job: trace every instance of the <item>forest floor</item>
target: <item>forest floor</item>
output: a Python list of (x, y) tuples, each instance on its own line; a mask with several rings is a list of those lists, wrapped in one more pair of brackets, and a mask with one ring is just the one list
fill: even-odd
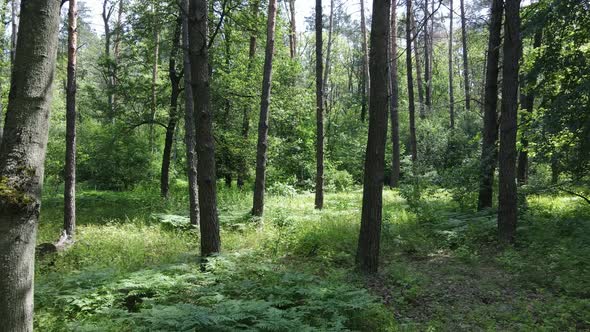
[[(36, 276), (36, 330), (41, 331), (330, 331), (359, 330), (363, 331), (590, 330), (590, 205), (569, 196), (529, 196), (527, 208), (522, 210), (516, 247), (503, 249), (495, 242), (495, 219), (493, 211), (476, 213), (455, 203), (444, 190), (436, 190), (410, 205), (394, 190), (385, 190), (380, 271), (376, 276), (363, 276), (353, 268), (360, 218), (361, 190), (327, 194), (324, 211), (313, 210), (313, 194), (285, 192), (269, 195), (264, 220), (249, 217), (251, 195), (235, 189), (220, 188), (219, 196), (223, 254), (202, 265), (198, 263), (199, 241), (197, 231), (187, 224), (186, 186), (177, 183), (169, 200), (162, 200), (156, 191), (146, 188), (120, 193), (82, 190), (78, 197), (78, 231), (76, 244), (65, 252), (38, 258)], [(62, 197), (49, 189), (44, 200), (37, 243), (53, 242), (59, 235), (62, 222)]]

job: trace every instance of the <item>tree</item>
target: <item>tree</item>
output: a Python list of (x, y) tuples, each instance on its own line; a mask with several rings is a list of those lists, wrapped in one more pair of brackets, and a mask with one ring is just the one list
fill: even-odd
[(410, 144), (412, 160), (415, 163), (417, 159), (417, 145), (415, 121), (415, 110), (414, 91), (413, 74), (411, 69), (412, 67), (412, 27), (411, 23), (412, 7), (412, 0), (406, 0), (406, 53), (407, 80), (408, 102), (410, 137)]
[(315, 31), (316, 29), (316, 173), (315, 196), (315, 209), (323, 209), (324, 160), (324, 135), (323, 122), (324, 112), (323, 108), (325, 84), (323, 80), (323, 60), (322, 51), (323, 45), (322, 4), (321, 0), (316, 0)]
[(419, 52), (419, 35), (418, 30), (416, 26), (414, 14), (412, 13), (410, 16), (411, 28), (413, 32), (413, 36), (412, 37), (414, 45), (413, 49), (414, 53), (416, 73), (416, 83), (418, 91), (419, 111), (420, 118), (425, 118), (424, 97), (424, 91), (422, 83), (422, 72), (419, 59), (420, 59)]
[(364, 123), (365, 120), (367, 107), (370, 103), (370, 86), (369, 57), (369, 50), (365, 17), (364, 0), (360, 0), (361, 27), (362, 39), (363, 56), (362, 65), (363, 75), (362, 82), (362, 102), (361, 119)]
[(499, 191), (498, 224), (499, 237), (502, 242), (513, 243), (515, 239), (517, 220), (517, 200), (516, 173), (516, 145), (517, 123), (519, 72), (519, 62), (521, 50), (520, 29), (520, 0), (505, 0), (505, 15), (502, 76), (502, 94), (500, 128), (499, 171)]
[(156, 119), (157, 107), (157, 97), (158, 75), (159, 60), (160, 46), (159, 48), (160, 40), (160, 26), (158, 17), (159, 9), (158, 1), (154, 1), (152, 7), (154, 22), (152, 26), (153, 32), (153, 41), (154, 45), (153, 52), (152, 75), (151, 89), (150, 118), (149, 131), (150, 147), (153, 153), (155, 149), (155, 128), (154, 123)]
[(105, 55), (106, 67), (106, 73), (105, 77), (107, 85), (107, 99), (109, 116), (113, 119), (115, 114), (114, 107), (114, 92), (114, 74), (111, 61), (111, 43), (112, 33), (110, 25), (110, 19), (114, 11), (114, 5), (109, 5), (110, 0), (103, 0), (102, 9), (102, 18), (104, 26)]
[(258, 128), (258, 135), (255, 184), (252, 214), (256, 216), (262, 216), (264, 209), (264, 196), (266, 177), (267, 149), (268, 147), (268, 133), (269, 111), (271, 88), (272, 72), (276, 17), (276, 0), (269, 0), (267, 24), (267, 36), (263, 76), (262, 93), (260, 107), (260, 116)]
[(24, 1), (21, 7), (21, 15), (11, 88), (4, 129), (5, 135), (0, 147), (0, 320), (4, 331), (33, 331), (33, 285), (36, 232), (40, 209), (46, 147), (48, 138), (49, 114), (52, 96), (52, 88), (57, 52), (60, 11), (61, 1), (37, 0)]
[(77, 84), (76, 80), (77, 64), (77, 25), (78, 15), (77, 0), (69, 0), (68, 25), (68, 54), (67, 77), (66, 121), (66, 152), (64, 194), (64, 231), (62, 237), (59, 241), (57, 247), (61, 244), (73, 241), (75, 233), (76, 219), (76, 98)]
[(390, 108), (391, 130), (392, 152), (392, 166), (390, 180), (390, 187), (394, 188), (399, 186), (400, 170), (400, 151), (399, 128), (399, 115), (398, 111), (399, 105), (399, 86), (397, 69), (398, 65), (397, 56), (397, 39), (398, 35), (397, 30), (397, 5), (396, 1), (392, 1), (391, 5), (390, 26), (390, 45), (389, 49), (390, 75)]
[(217, 206), (216, 170), (215, 161), (215, 148), (213, 136), (212, 113), (210, 102), (210, 86), (208, 40), (207, 0), (190, 0), (189, 11), (189, 31), (190, 63), (195, 116), (196, 146), (198, 163), (197, 168), (198, 191), (200, 214), (201, 256), (205, 257), (219, 252), (221, 246)]
[[(0, 3), (0, 20), (5, 23), (8, 7), (8, 3), (7, 1)], [(0, 143), (1, 143), (3, 135), (3, 119), (4, 121), (3, 110), (4, 106), (2, 101), (0, 97)], [(0, 53), (0, 61), (1, 63), (4, 59), (4, 52)], [(2, 95), (3, 88), (0, 81), (0, 95)], [(4, 47), (4, 43), (2, 40), (2, 47)]]
[(194, 104), (192, 88), (192, 81), (190, 55), (188, 14), (189, 12), (189, 0), (183, 0), (182, 3), (182, 34), (183, 54), (184, 74), (185, 117), (185, 144), (187, 159), (187, 170), (189, 198), (189, 212), (190, 220), (192, 225), (198, 225), (200, 218), (198, 190), (197, 160), (196, 153), (196, 140), (195, 123)]
[(448, 67), (449, 85), (448, 89), (449, 93), (449, 100), (450, 128), (453, 129), (455, 128), (455, 122), (454, 99), (454, 94), (453, 71), (453, 0), (449, 0), (449, 10), (450, 16), (449, 21), (449, 32), (448, 55)]
[(369, 128), (365, 162), (361, 227), (359, 236), (356, 259), (360, 270), (369, 273), (375, 273), (378, 269), (381, 227), (382, 219), (382, 195), (384, 180), (384, 163), (387, 127), (387, 116), (388, 95), (387, 80), (388, 72), (383, 68), (388, 68), (387, 60), (389, 31), (390, 8), (391, 4), (390, 0), (374, 0), (371, 31), (371, 55), (370, 60), (371, 94), (369, 108)]
[(13, 67), (15, 62), (18, 32), (19, 24), (18, 20), (20, 4), (20, 0), (11, 0), (11, 28), (12, 32), (11, 37), (11, 53), (10, 51), (11, 64)]
[(297, 55), (297, 40), (296, 23), (295, 0), (288, 0), (289, 4), (290, 20), (289, 19), (290, 27), (290, 54), (291, 58), (295, 58)]
[(425, 0), (424, 3), (424, 80), (426, 85), (425, 94), (425, 111), (429, 111), (432, 106), (432, 74), (431, 61), (432, 35), (430, 31), (430, 26), (432, 26), (432, 20), (429, 24), (431, 14), (429, 13), (428, 6), (428, 0)]
[(503, 9), (503, 0), (493, 0), (491, 7), (491, 16), (489, 28), (489, 37), (487, 55), (485, 84), (484, 99), (484, 122), (482, 148), (480, 163), (480, 179), (478, 201), (478, 210), (492, 207), (492, 203), (494, 176), (497, 159), (498, 121), (497, 117), (499, 60), (501, 41), (501, 36)]
[(470, 94), (470, 85), (469, 72), (468, 53), (467, 36), (466, 27), (466, 21), (464, 4), (464, 0), (460, 0), (461, 25), (462, 35), (462, 46), (463, 68), (464, 83), (465, 95), (465, 109), (468, 113), (470, 110), (470, 103), (471, 99)]

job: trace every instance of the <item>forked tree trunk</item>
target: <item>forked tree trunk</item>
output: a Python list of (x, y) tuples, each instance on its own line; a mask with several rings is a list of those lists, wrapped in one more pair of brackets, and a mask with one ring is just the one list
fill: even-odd
[(415, 164), (417, 160), (417, 145), (415, 121), (415, 111), (414, 88), (412, 68), (412, 33), (411, 24), (412, 2), (411, 0), (407, 0), (406, 4), (406, 57), (408, 102), (410, 137), (410, 145), (412, 160)]
[(269, 111), (271, 88), (274, 46), (276, 15), (277, 8), (275, 0), (270, 0), (268, 9), (267, 32), (267, 36), (263, 77), (262, 91), (260, 109), (260, 115), (258, 129), (257, 157), (256, 164), (256, 174), (252, 214), (255, 216), (262, 216), (264, 209), (264, 194), (265, 188), (268, 139), (268, 133)]
[(190, 45), (191, 79), (195, 113), (196, 147), (198, 161), (197, 174), (198, 178), (200, 217), (201, 251), (201, 256), (205, 257), (219, 252), (221, 247), (217, 206), (215, 152), (215, 148), (213, 136), (212, 112), (210, 102), (210, 82), (208, 52), (208, 24), (207, 15), (208, 11), (207, 0), (190, 0), (189, 17), (190, 27), (189, 31)]
[(77, 85), (76, 81), (77, 61), (77, 21), (78, 17), (77, 0), (69, 0), (68, 27), (68, 55), (67, 78), (66, 117), (66, 149), (64, 195), (64, 232), (59, 242), (70, 242), (74, 239), (76, 223), (76, 124), (76, 95)]
[(364, 123), (366, 116), (366, 112), (367, 108), (370, 103), (370, 88), (369, 57), (369, 50), (367, 34), (365, 15), (364, 0), (360, 0), (361, 18), (361, 28), (362, 38), (363, 58), (362, 66), (363, 74), (363, 81), (362, 85), (363, 89), (362, 94), (362, 102), (361, 119)]
[(453, 68), (453, 0), (450, 0), (449, 3), (450, 21), (448, 49), (448, 65), (449, 87), (449, 106), (450, 124), (450, 128), (453, 129), (455, 128), (455, 120), (454, 97), (454, 86), (453, 77), (454, 73)]
[(480, 178), (478, 202), (478, 210), (492, 207), (494, 175), (497, 161), (498, 118), (497, 114), (498, 92), (499, 57), (500, 53), (503, 6), (503, 0), (493, 0), (491, 8), (491, 16), (489, 30), (489, 36), (486, 67), (484, 99), (484, 125), (483, 132), (482, 149), (480, 165)]
[(316, 0), (315, 26), (316, 38), (316, 173), (315, 196), (315, 209), (323, 209), (323, 200), (324, 164), (323, 122), (324, 112), (323, 108), (325, 83), (323, 80), (323, 62), (322, 49), (323, 47), (322, 0)]
[(175, 28), (172, 40), (172, 47), (170, 52), (169, 65), (169, 77), (171, 84), (171, 89), (169, 117), (166, 129), (165, 143), (163, 153), (161, 169), (160, 186), (160, 193), (162, 197), (167, 198), (169, 195), (169, 177), (172, 151), (174, 140), (174, 136), (178, 119), (178, 99), (181, 91), (180, 90), (181, 75), (177, 72), (176, 65), (176, 59), (178, 54), (178, 50), (180, 46), (180, 39), (182, 20), (181, 15), (177, 19), (177, 24)]
[(396, 1), (392, 1), (391, 6), (390, 29), (390, 52), (389, 56), (390, 62), (390, 106), (391, 128), (392, 154), (392, 166), (390, 180), (390, 187), (394, 188), (399, 186), (400, 172), (400, 151), (399, 128), (399, 86), (397, 69), (398, 65), (397, 56), (397, 5)]
[(387, 131), (388, 81), (387, 61), (391, 0), (374, 0), (371, 33), (371, 45), (372, 55), (370, 59), (371, 93), (369, 108), (369, 128), (365, 162), (362, 213), (361, 225), (357, 249), (356, 262), (361, 271), (374, 274), (378, 270), (381, 226), (382, 220), (382, 194), (384, 182), (385, 151)]
[(471, 99), (470, 92), (469, 65), (468, 60), (468, 47), (467, 42), (466, 21), (464, 5), (464, 0), (460, 0), (461, 22), (462, 37), (462, 41), (463, 73), (464, 78), (465, 100), (465, 109), (468, 113), (470, 110)]
[(49, 115), (52, 96), (52, 88), (57, 52), (61, 1), (48, 0), (27, 0), (22, 3), (20, 25), (5, 127), (5, 135), (0, 148), (0, 321), (2, 331), (19, 332), (33, 331), (33, 308), (34, 268), (36, 233), (41, 201), (45, 157), (48, 137)]
[(189, 211), (190, 221), (192, 225), (199, 225), (200, 216), (198, 194), (198, 186), (196, 146), (196, 137), (193, 92), (192, 91), (192, 74), (189, 48), (190, 50), (188, 17), (189, 9), (189, 0), (182, 0), (183, 11), (179, 14), (182, 15), (182, 35), (183, 53), (184, 75), (185, 114), (185, 142), (187, 158), (187, 171), (188, 183), (189, 205)]
[(520, 29), (520, 0), (505, 0), (505, 15), (502, 82), (502, 95), (500, 129), (499, 168), (499, 192), (498, 223), (499, 239), (505, 243), (514, 243), (517, 223), (517, 199), (516, 172), (516, 144), (518, 100), (519, 62), (521, 50)]

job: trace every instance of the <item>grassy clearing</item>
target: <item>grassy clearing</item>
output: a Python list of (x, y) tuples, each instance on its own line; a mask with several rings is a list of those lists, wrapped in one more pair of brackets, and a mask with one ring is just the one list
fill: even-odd
[[(384, 194), (384, 219), (382, 239), (382, 266), (379, 275), (368, 278), (354, 272), (354, 258), (360, 218), (361, 192), (333, 193), (326, 196), (326, 208), (320, 212), (313, 210), (313, 194), (270, 195), (264, 220), (253, 220), (248, 213), (251, 201), (250, 194), (224, 188), (220, 192), (223, 255), (209, 261), (205, 273), (198, 263), (198, 234), (196, 230), (160, 221), (153, 213), (186, 216), (185, 188), (181, 184), (175, 187), (171, 200), (163, 201), (150, 189), (142, 189), (129, 193), (83, 191), (78, 200), (79, 233), (76, 245), (66, 252), (41, 259), (37, 264), (36, 289), (36, 328), (40, 331), (231, 331), (235, 330), (308, 331), (487, 330), (575, 330), (590, 328), (590, 208), (570, 197), (530, 196), (519, 230), (519, 241), (515, 248), (502, 251), (495, 242), (495, 218), (491, 212), (477, 214), (460, 209), (444, 191), (434, 192), (410, 208), (397, 192), (388, 190)], [(56, 196), (45, 199), (41, 219), (39, 243), (57, 238), (61, 224), (61, 198)]]

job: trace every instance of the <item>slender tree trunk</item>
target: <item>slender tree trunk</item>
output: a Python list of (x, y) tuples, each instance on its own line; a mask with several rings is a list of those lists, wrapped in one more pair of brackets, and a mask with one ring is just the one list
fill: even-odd
[(411, 27), (412, 5), (412, 0), (407, 0), (406, 3), (406, 57), (408, 102), (409, 117), (410, 137), (410, 146), (413, 163), (417, 161), (417, 144), (415, 122), (415, 110), (414, 91), (412, 67), (412, 31)]
[(465, 109), (468, 113), (470, 110), (470, 104), (471, 100), (470, 91), (469, 66), (468, 59), (468, 47), (467, 42), (466, 21), (464, 5), (464, 0), (460, 0), (461, 21), (462, 39), (462, 44), (463, 68), (464, 83), (465, 95)]
[(366, 116), (366, 112), (367, 108), (370, 103), (370, 88), (369, 57), (369, 50), (367, 34), (365, 15), (364, 0), (360, 0), (361, 18), (362, 48), (363, 46), (363, 62), (362, 66), (363, 72), (363, 81), (362, 102), (361, 119), (364, 123)]
[(371, 82), (371, 95), (369, 107), (369, 127), (368, 140), (365, 161), (363, 197), (361, 226), (359, 236), (356, 260), (361, 272), (374, 273), (378, 271), (381, 226), (382, 220), (382, 194), (384, 182), (385, 151), (387, 131), (388, 83), (388, 71), (383, 69), (389, 68), (387, 61), (389, 30), (391, 0), (374, 0), (371, 33), (371, 56), (370, 60)]
[(77, 63), (77, 21), (78, 17), (77, 0), (69, 0), (68, 27), (68, 55), (67, 78), (66, 117), (66, 147), (64, 205), (64, 232), (60, 241), (70, 242), (74, 239), (76, 223), (76, 118), (76, 95), (77, 85), (76, 81)]
[(18, 34), (18, 16), (20, 5), (20, 0), (11, 0), (11, 26), (12, 30), (11, 41), (11, 50), (10, 54), (11, 60), (11, 65), (14, 66), (16, 51), (17, 42)]
[(520, 0), (505, 0), (505, 17), (502, 80), (502, 95), (500, 129), (499, 168), (499, 192), (498, 225), (499, 237), (502, 242), (509, 243), (514, 243), (517, 223), (517, 200), (516, 173), (516, 144), (518, 100), (519, 62), (521, 49), (520, 30)]
[(323, 101), (326, 101), (328, 92), (328, 82), (331, 66), (331, 53), (333, 42), (333, 37), (332, 39), (333, 32), (334, 0), (330, 0), (330, 6), (331, 4), (330, 11), (328, 31), (328, 42), (327, 46), (326, 53), (325, 65), (323, 73), (323, 92), (325, 97)]
[(451, 130), (455, 128), (455, 121), (454, 98), (454, 93), (453, 70), (453, 0), (449, 1), (450, 22), (448, 52), (448, 65), (449, 87), (449, 96), (450, 126)]
[[(154, 43), (152, 71), (151, 94), (151, 111), (150, 118), (151, 122), (149, 125), (149, 130), (150, 148), (153, 153), (155, 150), (155, 126), (154, 122), (156, 118), (157, 108), (157, 90), (158, 72), (159, 56), (160, 30), (159, 24), (157, 18), (153, 27), (154, 39)], [(157, 2), (153, 3), (153, 12), (154, 16), (158, 15)]]
[(478, 202), (478, 210), (492, 207), (492, 204), (494, 176), (497, 159), (498, 119), (497, 112), (498, 92), (499, 59), (500, 51), (503, 8), (503, 0), (493, 0), (491, 7), (491, 16), (489, 30), (489, 38), (487, 55), (484, 100), (484, 122), (482, 148), (480, 167), (480, 180)]
[(169, 178), (171, 158), (175, 132), (178, 119), (178, 100), (181, 90), (180, 92), (181, 75), (177, 73), (176, 64), (176, 59), (178, 54), (178, 50), (180, 46), (180, 39), (182, 20), (180, 15), (177, 20), (177, 24), (175, 28), (172, 40), (172, 46), (169, 59), (169, 77), (171, 84), (171, 94), (169, 115), (168, 124), (166, 128), (166, 134), (162, 160), (160, 184), (160, 193), (162, 197), (167, 198), (169, 194)]
[(390, 181), (390, 187), (394, 188), (399, 186), (400, 172), (400, 151), (399, 128), (399, 86), (397, 69), (398, 65), (397, 54), (397, 5), (396, 1), (392, 1), (391, 7), (390, 28), (390, 90), (390, 106), (391, 128), (392, 152), (392, 165)]
[(290, 18), (290, 54), (291, 58), (295, 58), (297, 55), (297, 41), (296, 22), (295, 1), (296, 0), (289, 0)]
[(198, 178), (200, 217), (201, 251), (201, 255), (205, 257), (220, 251), (221, 246), (217, 208), (215, 149), (213, 135), (212, 112), (210, 102), (210, 82), (208, 52), (208, 24), (207, 15), (208, 11), (207, 0), (190, 0), (189, 18), (190, 26), (189, 36), (192, 86), (195, 113), (196, 145), (198, 164), (197, 172)]
[[(322, 77), (323, 73), (323, 58), (322, 54), (323, 48), (322, 0), (316, 0), (315, 30), (316, 34), (316, 173), (315, 196), (315, 209), (322, 209), (324, 197), (323, 195), (324, 173), (324, 130), (323, 126), (324, 110), (323, 111), (324, 100), (325, 82)], [(328, 64), (328, 57), (325, 62)]]
[(124, 8), (124, 0), (119, 0), (119, 4), (117, 20), (117, 24), (115, 32), (114, 51), (114, 55), (112, 73), (112, 107), (116, 110), (116, 93), (118, 82), (118, 70), (120, 58), (121, 38), (123, 31), (123, 21), (122, 23)]
[(257, 158), (256, 163), (256, 174), (252, 214), (256, 216), (262, 216), (264, 209), (264, 197), (266, 174), (265, 175), (267, 158), (269, 109), (271, 91), (272, 73), (274, 46), (276, 15), (277, 8), (276, 5), (276, 0), (270, 0), (268, 10), (267, 33), (263, 78), (261, 102), (260, 107), (260, 116), (258, 128)]
[[(255, 25), (252, 32), (251, 32), (249, 44), (248, 64), (247, 69), (247, 79), (249, 79), (252, 75), (256, 52), (257, 42), (257, 34), (256, 27)], [(242, 135), (245, 147), (248, 143), (248, 141), (250, 126), (250, 107), (247, 103), (243, 108), (242, 129)], [(237, 184), (238, 188), (242, 188), (245, 182), (246, 177), (248, 173), (248, 168), (247, 159), (244, 155), (241, 159), (241, 165), (238, 173)], [(259, 4), (258, 0), (252, 0), (251, 4), (252, 15), (255, 20), (258, 16), (259, 8)]]
[(188, 192), (189, 196), (189, 212), (190, 220), (192, 225), (198, 225), (200, 218), (198, 190), (198, 186), (196, 146), (195, 116), (194, 111), (194, 104), (192, 88), (192, 73), (190, 57), (189, 26), (188, 20), (189, 6), (189, 0), (182, 0), (183, 11), (179, 14), (182, 15), (182, 37), (183, 51), (184, 73), (185, 116), (185, 140), (187, 159)]
[(431, 40), (432, 36), (430, 33), (429, 22), (430, 20), (428, 19), (430, 15), (428, 8), (428, 0), (425, 0), (424, 5), (424, 15), (425, 19), (424, 24), (424, 69), (425, 91), (425, 99), (424, 101), (425, 113), (430, 112), (432, 105), (432, 84), (431, 61), (430, 51), (431, 47)]
[[(4, 118), (3, 114), (4, 104), (3, 106), (2, 98), (0, 98), (0, 143), (1, 145), (3, 134)], [(1, 6), (0, 21), (5, 22), (6, 20), (7, 13), (8, 7), (8, 1), (2, 1)], [(0, 62), (4, 62), (4, 53), (0, 51)], [(1, 97), (2, 93), (3, 88), (0, 81), (0, 95)], [(4, 43), (2, 41), (2, 47), (4, 47)]]
[(415, 61), (416, 75), (416, 83), (418, 91), (419, 107), (419, 115), (421, 119), (425, 118), (424, 99), (424, 91), (422, 81), (422, 72), (419, 59), (420, 59), (419, 52), (419, 37), (418, 32), (415, 21), (415, 17), (412, 13), (410, 16), (413, 33), (414, 49), (413, 47)]
[[(528, 149), (529, 142), (527, 136), (527, 127), (530, 120), (530, 116), (533, 110), (535, 97), (534, 93), (531, 91), (525, 94), (522, 88), (521, 93), (522, 98), (521, 109), (524, 113), (521, 122), (523, 124), (524, 130), (521, 134), (521, 141), (520, 139), (521, 150), (518, 156), (517, 181), (519, 185), (525, 185), (528, 181), (528, 170), (529, 166)], [(542, 34), (542, 30), (538, 30), (534, 35), (533, 48), (538, 48), (541, 46)], [(530, 84), (531, 83), (536, 83), (537, 78), (536, 75), (532, 75), (522, 83), (524, 89), (524, 83)]]
[(102, 11), (102, 17), (104, 26), (105, 42), (105, 56), (107, 63), (106, 69), (107, 101), (108, 108), (110, 120), (114, 120), (115, 112), (113, 104), (114, 96), (113, 92), (114, 88), (113, 79), (113, 70), (110, 57), (111, 57), (110, 51), (111, 47), (111, 38), (112, 34), (109, 23), (111, 15), (112, 15), (113, 7), (108, 8), (109, 0), (103, 0)]
[(36, 233), (41, 201), (45, 157), (48, 137), (49, 115), (52, 96), (52, 88), (57, 52), (61, 1), (37, 0), (26, 0), (21, 7), (21, 15), (11, 87), (5, 125), (5, 135), (0, 147), (0, 319), (2, 331), (18, 332), (25, 331), (33, 331), (33, 308), (34, 268)]

